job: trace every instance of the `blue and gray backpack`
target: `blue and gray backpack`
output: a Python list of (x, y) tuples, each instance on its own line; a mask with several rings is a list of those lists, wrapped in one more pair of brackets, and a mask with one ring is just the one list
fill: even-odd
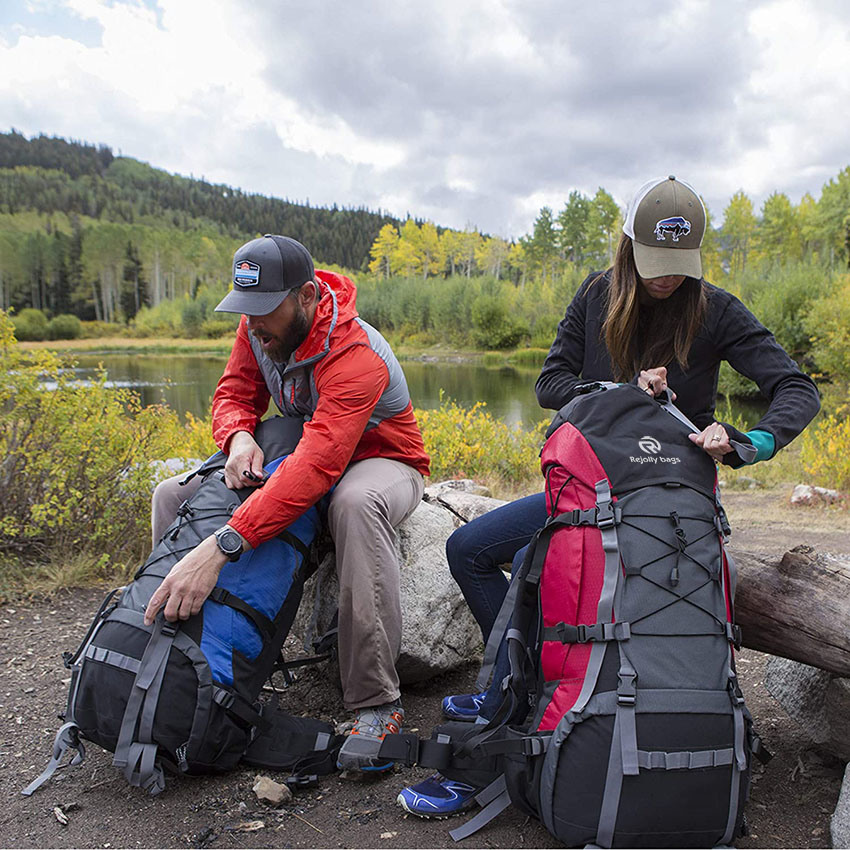
[[(71, 680), (66, 710), (47, 769), (22, 792), (28, 796), (51, 776), (67, 751), (76, 750), (71, 765), (84, 760), (84, 738), (114, 753), (113, 764), (122, 769), (128, 782), (155, 795), (165, 789), (164, 769), (190, 774), (224, 772), (242, 761), (264, 767), (294, 770), (292, 782), (301, 785), (315, 775), (333, 771), (340, 740), (329, 723), (292, 716), (256, 701), (265, 682), (281, 663), (281, 649), (297, 611), (305, 580), (316, 566), (310, 551), (320, 527), (320, 509), (314, 506), (279, 535), (225, 566), (213, 591), (198, 614), (182, 622), (168, 623), (160, 613), (152, 626), (143, 625), (144, 607), (174, 564), (226, 521), (252, 491), (230, 491), (224, 483), (225, 454), (218, 452), (197, 471), (204, 479), (193, 497), (182, 504), (176, 517), (130, 584), (107, 595), (77, 652), (64, 654)], [(301, 435), (302, 421), (277, 416), (260, 424), (255, 436), (267, 459), (266, 472), (271, 474), (294, 447)]]

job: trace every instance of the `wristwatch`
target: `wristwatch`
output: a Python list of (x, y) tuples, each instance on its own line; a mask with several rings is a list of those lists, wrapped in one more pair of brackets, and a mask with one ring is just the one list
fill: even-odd
[(237, 561), (241, 555), (243, 550), (243, 540), (240, 534), (226, 525), (214, 532), (216, 543), (221, 552), (232, 562)]

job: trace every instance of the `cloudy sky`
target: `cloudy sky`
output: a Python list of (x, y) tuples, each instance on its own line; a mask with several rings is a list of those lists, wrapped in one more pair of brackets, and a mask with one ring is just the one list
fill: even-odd
[(560, 209), (572, 189), (591, 195), (602, 185), (623, 205), (644, 180), (671, 173), (688, 180), (703, 194), (716, 221), (734, 191), (744, 189), (759, 207), (772, 190), (786, 191), (795, 203), (806, 190), (818, 197), (823, 184), (850, 163), (850, 4), (842, 0), (686, 0), (578, 3), (571, 0), (310, 0), (1, 0), (0, 5), (0, 129), (93, 141), (170, 171), (317, 205), (364, 205), (460, 228), (468, 224), (510, 238), (527, 232), (542, 204)]

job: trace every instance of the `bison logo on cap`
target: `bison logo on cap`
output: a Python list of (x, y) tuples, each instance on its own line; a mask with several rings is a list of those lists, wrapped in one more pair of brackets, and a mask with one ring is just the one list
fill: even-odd
[(678, 242), (680, 236), (687, 236), (691, 230), (691, 223), (682, 216), (675, 216), (658, 221), (654, 231), (657, 241), (666, 241), (665, 233), (672, 233), (672, 242)]

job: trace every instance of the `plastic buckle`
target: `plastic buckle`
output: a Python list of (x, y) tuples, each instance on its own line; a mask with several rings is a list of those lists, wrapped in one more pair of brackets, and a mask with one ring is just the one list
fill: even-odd
[(172, 623), (164, 619), (161, 628), (161, 633), (168, 637), (174, 637), (177, 633), (179, 627), (177, 623)]
[(315, 774), (310, 774), (308, 775), (298, 776), (294, 775), (285, 779), (285, 784), (292, 789), (299, 788), (306, 788), (318, 784), (318, 776)]
[(232, 707), (235, 701), (235, 697), (232, 693), (222, 690), (218, 690), (214, 696), (214, 701), (224, 709), (228, 709)]
[(727, 621), (726, 628), (727, 638), (736, 650), (740, 650), (742, 645), (742, 631), (740, 625), (729, 623)]
[(577, 633), (576, 640), (577, 643), (584, 643), (588, 642), (587, 627), (585, 624), (580, 624), (576, 626)]
[(716, 517), (718, 529), (724, 537), (729, 537), (731, 534), (731, 528), (725, 510), (722, 505), (718, 504), (717, 506), (717, 515)]
[(616, 523), (612, 502), (608, 501), (597, 506), (597, 513), (596, 524), (600, 529), (605, 530), (613, 528)]
[(743, 707), (745, 701), (737, 680), (737, 678), (734, 674), (729, 677), (729, 683), (728, 687), (732, 701), (737, 706)]
[(522, 754), (528, 756), (534, 756), (544, 754), (545, 748), (542, 740), (538, 737), (527, 737), (522, 739)]
[(636, 677), (636, 673), (619, 673), (619, 683), (617, 691), (617, 701), (619, 705), (627, 707), (634, 707), (636, 704), (636, 690), (635, 685)]

